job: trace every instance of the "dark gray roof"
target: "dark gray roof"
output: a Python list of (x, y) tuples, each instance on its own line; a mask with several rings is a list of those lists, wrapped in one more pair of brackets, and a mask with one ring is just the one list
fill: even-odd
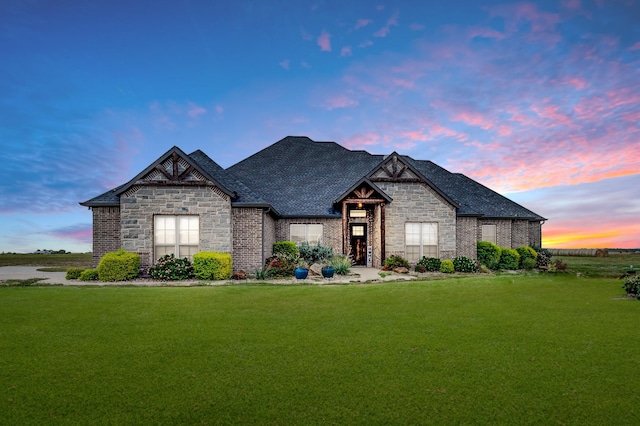
[[(369, 182), (368, 178), (385, 160), (385, 156), (371, 154), (365, 151), (350, 150), (332, 142), (316, 142), (306, 137), (288, 136), (225, 170), (199, 149), (187, 156), (208, 178), (221, 185), (224, 190), (233, 194), (232, 201), (233, 206), (259, 206), (272, 208), (277, 215), (284, 217), (337, 217), (341, 213), (334, 208), (336, 200), (346, 195), (362, 182)], [(452, 173), (430, 161), (413, 159), (407, 156), (398, 156), (416, 174), (455, 207), (459, 216), (479, 216), (491, 218), (521, 218), (531, 220), (545, 220), (544, 218), (462, 174)], [(102, 206), (119, 205), (119, 194), (134, 182), (136, 177), (128, 183), (80, 204), (88, 206)], [(151, 169), (169, 154), (171, 150), (144, 171)]]

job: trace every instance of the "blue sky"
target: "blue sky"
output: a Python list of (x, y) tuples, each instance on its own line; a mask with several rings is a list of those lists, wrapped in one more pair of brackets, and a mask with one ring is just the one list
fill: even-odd
[(4, 159), (0, 172), (0, 251), (26, 252), (38, 249), (91, 250), (91, 212), (77, 204), (129, 180), (175, 144), (187, 152), (201, 149), (225, 168), (288, 135), (301, 135), (379, 154), (395, 152), (433, 161), (453, 172), (462, 172), (550, 219), (543, 227), (543, 244), (549, 247), (640, 247), (640, 0), (492, 1), (199, 1), (7, 1), (0, 2), (0, 139)]

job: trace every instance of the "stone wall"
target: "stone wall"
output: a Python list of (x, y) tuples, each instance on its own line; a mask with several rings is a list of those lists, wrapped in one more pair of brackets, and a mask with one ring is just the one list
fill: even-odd
[(92, 259), (94, 267), (96, 267), (101, 257), (106, 253), (119, 250), (121, 246), (120, 221), (120, 207), (92, 207), (93, 225), (93, 254)]
[(262, 209), (254, 208), (232, 208), (233, 224), (233, 268), (234, 272), (241, 270), (251, 274), (261, 267), (263, 254), (262, 246), (263, 224), (263, 213)]
[(385, 256), (398, 255), (405, 257), (405, 222), (438, 222), (438, 247), (439, 257), (443, 259), (455, 257), (456, 253), (456, 215), (455, 208), (429, 187), (423, 183), (405, 182), (375, 182), (380, 188), (394, 200), (386, 206), (385, 219)]
[(153, 237), (154, 215), (199, 215), (199, 222), (200, 242), (199, 251), (212, 251), (232, 253), (232, 234), (230, 198), (216, 188), (201, 186), (175, 186), (158, 187), (144, 186), (134, 187), (121, 196), (121, 238), (122, 246), (125, 250), (140, 253), (142, 265), (145, 269), (153, 264), (154, 256)]

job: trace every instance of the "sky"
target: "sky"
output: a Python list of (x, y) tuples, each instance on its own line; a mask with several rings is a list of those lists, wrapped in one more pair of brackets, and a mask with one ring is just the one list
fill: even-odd
[(29, 252), (46, 249), (91, 252), (92, 216), (80, 203), (128, 181), (174, 145), (189, 153), (200, 148), (225, 169), (288, 135), (304, 136), (378, 154), (398, 153), (429, 161), (472, 178), (549, 219), (543, 226), (543, 247), (640, 248), (640, 0), (493, 1), (489, 0), (408, 1), (236, 0), (230, 1), (2, 0), (0, 6), (0, 252)]

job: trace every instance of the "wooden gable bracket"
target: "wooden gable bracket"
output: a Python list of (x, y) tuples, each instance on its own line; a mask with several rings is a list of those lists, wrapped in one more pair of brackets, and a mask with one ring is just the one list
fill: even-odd
[(375, 191), (372, 189), (368, 189), (363, 185), (360, 190), (355, 189), (353, 192), (356, 196), (358, 198), (366, 199), (370, 197)]
[(400, 162), (399, 164), (397, 156), (393, 156), (390, 162), (387, 163), (383, 168), (389, 177), (394, 178), (398, 178), (406, 171), (407, 167), (404, 163)]
[(171, 157), (172, 163), (172, 172), (170, 175), (165, 168), (160, 164), (154, 168), (163, 175), (170, 181), (175, 182), (184, 181), (187, 176), (194, 170), (194, 166), (190, 165), (181, 173), (179, 173), (179, 164), (180, 156), (174, 152)]

